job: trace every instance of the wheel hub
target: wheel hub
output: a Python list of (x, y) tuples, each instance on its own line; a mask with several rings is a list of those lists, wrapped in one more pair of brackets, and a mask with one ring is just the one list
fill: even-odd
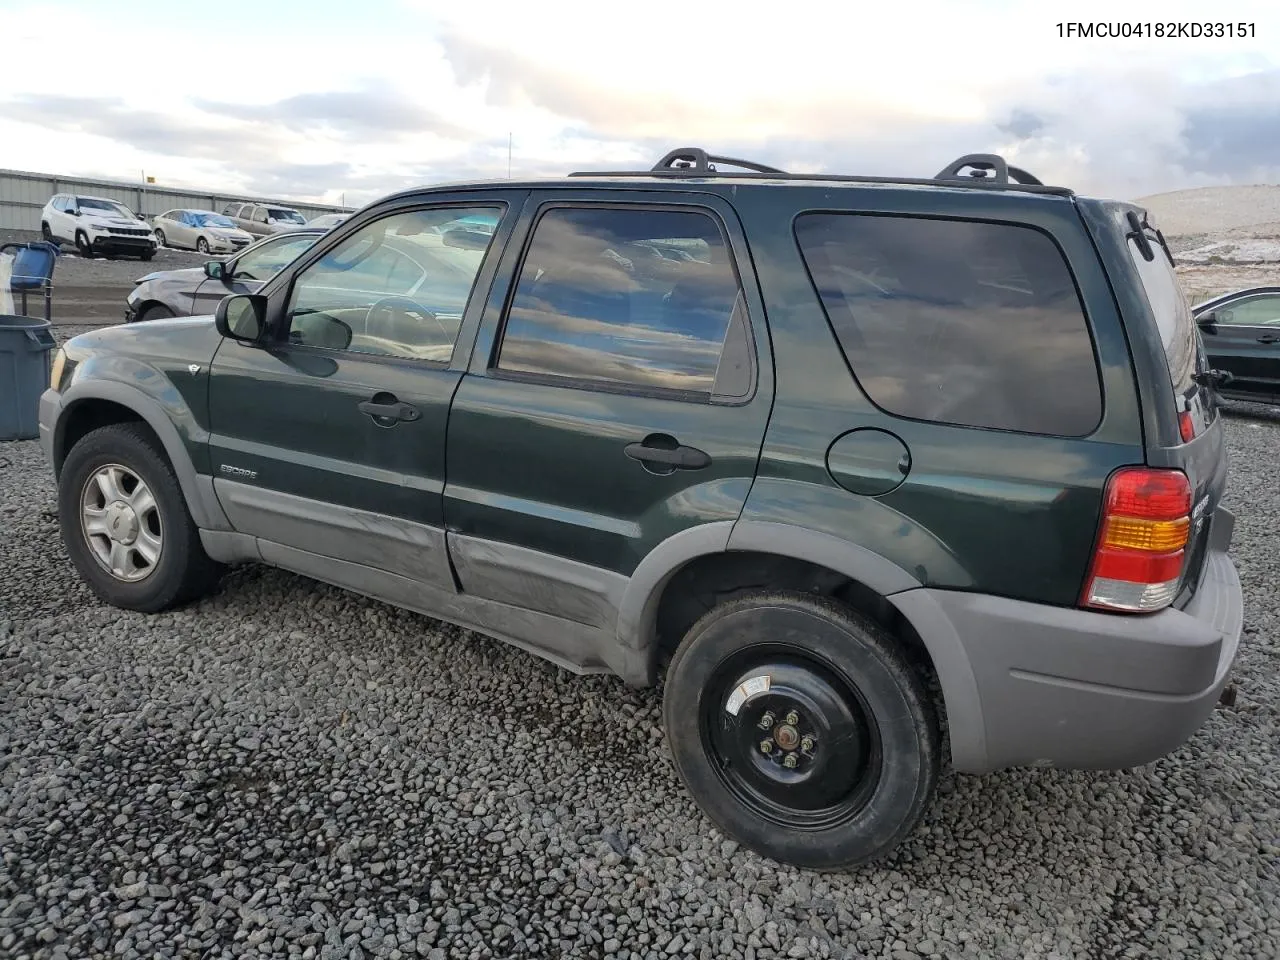
[(105, 517), (107, 533), (112, 541), (125, 545), (131, 545), (136, 541), (140, 524), (135, 510), (126, 502), (118, 500), (108, 505), (105, 511)]
[(789, 751), (793, 750), (798, 746), (800, 739), (800, 735), (796, 728), (789, 724), (782, 724), (777, 727), (774, 732), (774, 737), (780, 747), (784, 750)]

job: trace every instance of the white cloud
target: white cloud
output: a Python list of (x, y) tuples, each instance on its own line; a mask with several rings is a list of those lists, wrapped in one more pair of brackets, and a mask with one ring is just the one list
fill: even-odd
[[(143, 0), (117, 5), (66, 1), (9, 3), (4, 14), (7, 86), (0, 94), (0, 166), (133, 177), (143, 167), (166, 180), (257, 192), (274, 189), (303, 197), (364, 201), (414, 182), (507, 174), (507, 132), (513, 132), (515, 175), (555, 174), (586, 167), (647, 166), (670, 147), (693, 144), (762, 159), (794, 170), (930, 175), (958, 153), (1001, 150), (1043, 178), (1088, 190), (1129, 195), (1270, 174), (1265, 146), (1280, 146), (1280, 116), (1265, 113), (1280, 97), (1280, 37), (1268, 3), (1239, 0), (1221, 15), (1195, 2), (1076, 3), (1069, 14), (1014, 0), (856, 4), (823, 0), (789, 8), (765, 2), (602, 7), (597, 1), (462, 5), (453, 0), (365, 0), (359, 11), (291, 0), (266, 5), (234, 0), (203, 9)], [(1058, 21), (1162, 22), (1225, 17), (1258, 23), (1261, 40), (1078, 39), (1059, 37)], [(70, 57), (51, 70), (49, 52), (64, 48), (69, 33), (83, 49), (139, 56), (141, 71), (96, 71), (89, 85)], [(1251, 152), (1237, 142), (1247, 109), (1261, 111)], [(55, 108), (69, 98), (83, 104), (81, 115)], [(243, 35), (247, 53), (228, 39)]]

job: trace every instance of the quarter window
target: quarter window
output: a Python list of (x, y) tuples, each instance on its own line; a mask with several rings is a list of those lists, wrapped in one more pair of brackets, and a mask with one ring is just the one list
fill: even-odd
[(746, 394), (738, 368), (737, 390), (718, 389), (722, 350), (734, 319), (745, 325), (740, 287), (725, 238), (716, 220), (703, 212), (626, 208), (552, 208), (537, 221), (506, 320), (497, 367), (510, 373), (559, 378), (606, 386), (678, 391), (706, 396)]
[(797, 218), (796, 236), (823, 306), (851, 369), (872, 401), (891, 414), (920, 420), (1059, 436), (1083, 436), (1095, 430), (1102, 413), (1100, 379), (1086, 317), (1066, 261), (1054, 242), (1036, 229), (1005, 224), (895, 216), (813, 213)]
[[(450, 360), (466, 306), (503, 208), (498, 207), (449, 207), (399, 213), (370, 223), (302, 271), (294, 283), (289, 306), (289, 341), (294, 344), (445, 363)], [(488, 225), (489, 232), (477, 231), (466, 219)]]

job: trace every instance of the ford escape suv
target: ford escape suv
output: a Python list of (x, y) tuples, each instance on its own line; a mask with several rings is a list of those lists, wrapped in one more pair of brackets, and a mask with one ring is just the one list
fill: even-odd
[(956, 771), (976, 773), (1020, 765), (1117, 769), (1156, 760), (1196, 732), (1226, 687), (1241, 633), (1241, 589), (1228, 550), (1234, 518), (1221, 504), (1227, 473), (1216, 385), (1161, 234), (1143, 210), (1046, 185), (993, 155), (965, 156), (927, 180), (794, 174), (685, 147), (647, 171), (576, 174), (556, 180), (416, 188), (370, 205), (324, 236), (254, 293), (223, 298), (214, 314), (92, 331), (65, 343), (40, 406), (42, 441), (57, 477), (60, 525), (71, 561), (101, 598), (131, 610), (158, 611), (203, 595), (226, 563), (269, 563), (510, 642), (579, 673), (609, 672), (636, 686), (663, 681), (665, 728), (677, 771), (702, 809), (725, 833), (777, 860), (819, 869), (845, 868), (891, 851), (925, 815), (946, 749)]

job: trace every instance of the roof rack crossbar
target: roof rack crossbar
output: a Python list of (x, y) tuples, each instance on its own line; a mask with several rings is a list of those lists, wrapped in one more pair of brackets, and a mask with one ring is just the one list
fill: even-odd
[(782, 170), (755, 162), (723, 156), (712, 155), (703, 149), (696, 147), (684, 147), (670, 151), (656, 164), (652, 167), (650, 172), (659, 172), (673, 170), (687, 170), (691, 169), (695, 172), (708, 173), (717, 173), (716, 163), (726, 164), (759, 173), (772, 174), (783, 174)]
[[(968, 154), (955, 160), (936, 175), (934, 179), (943, 180), (989, 179), (1001, 184), (1016, 183), (1026, 185), (1043, 186), (1042, 181), (1020, 168), (1008, 164), (1003, 157), (995, 154)], [(970, 170), (967, 176), (960, 173), (967, 168)]]

